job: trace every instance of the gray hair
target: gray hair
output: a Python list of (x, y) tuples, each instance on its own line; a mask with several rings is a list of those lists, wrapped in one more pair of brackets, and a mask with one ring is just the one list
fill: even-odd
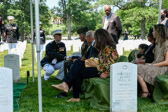
[(86, 33), (86, 37), (94, 38), (94, 33), (96, 33), (92, 30), (91, 30)]

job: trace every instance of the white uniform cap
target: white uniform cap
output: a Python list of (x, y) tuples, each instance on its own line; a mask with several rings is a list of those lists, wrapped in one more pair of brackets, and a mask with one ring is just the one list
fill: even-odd
[(51, 34), (53, 35), (58, 34), (62, 34), (62, 30), (55, 30), (54, 32), (53, 30)]
[(9, 20), (13, 20), (15, 18), (12, 16), (8, 16), (7, 19)]

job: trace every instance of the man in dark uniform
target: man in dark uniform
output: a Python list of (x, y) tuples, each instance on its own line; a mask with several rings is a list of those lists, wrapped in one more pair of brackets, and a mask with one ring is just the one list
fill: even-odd
[(55, 72), (53, 71), (60, 69), (57, 75), (56, 74), (56, 79), (62, 80), (64, 77), (64, 71), (63, 67), (64, 61), (66, 58), (66, 48), (64, 43), (62, 41), (61, 43), (62, 34), (62, 30), (56, 30), (52, 32), (52, 34), (54, 37), (54, 41), (53, 41), (48, 44), (47, 43), (46, 49), (46, 53), (45, 57), (41, 60), (41, 65), (43, 68), (43, 69), (45, 72), (43, 78), (44, 76), (44, 80), (48, 80), (50, 76), (51, 75)]
[(12, 16), (8, 16), (7, 18), (9, 22), (9, 24), (5, 25), (5, 32), (4, 30), (5, 42), (7, 39), (8, 47), (8, 54), (9, 54), (13, 53), (11, 51), (11, 49), (16, 48), (17, 41), (19, 40), (19, 33), (18, 26), (15, 24), (13, 24), (14, 17)]
[(4, 40), (4, 29), (5, 25), (4, 27), (4, 22), (2, 17), (0, 17), (0, 33), (1, 31), (0, 40), (1, 43), (1, 35), (2, 37), (3, 42)]
[[(44, 49), (44, 45), (46, 41), (45, 32), (42, 28), (41, 24), (42, 25), (41, 21), (40, 23), (40, 61), (42, 58)], [(34, 39), (32, 40), (34, 40), (34, 44), (36, 44), (36, 30), (34, 30), (34, 37), (33, 35)], [(36, 58), (36, 62), (37, 60), (37, 54), (35, 54)], [(35, 46), (35, 48), (36, 48), (36, 47)]]

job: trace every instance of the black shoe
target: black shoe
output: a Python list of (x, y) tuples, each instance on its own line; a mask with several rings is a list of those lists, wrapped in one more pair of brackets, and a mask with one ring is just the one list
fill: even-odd
[(58, 98), (62, 98), (67, 97), (67, 94), (62, 92), (60, 93), (55, 97)]

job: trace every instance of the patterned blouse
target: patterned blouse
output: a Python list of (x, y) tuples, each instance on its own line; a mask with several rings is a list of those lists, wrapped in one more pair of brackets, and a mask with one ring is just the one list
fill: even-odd
[(115, 63), (115, 61), (118, 57), (118, 55), (117, 50), (112, 48), (113, 47), (106, 46), (104, 50), (102, 52), (101, 50), (98, 57), (99, 59), (99, 63), (98, 66), (99, 68), (98, 72), (99, 70), (99, 74), (100, 76), (103, 72), (104, 73), (108, 74), (110, 71), (110, 65), (114, 63)]

